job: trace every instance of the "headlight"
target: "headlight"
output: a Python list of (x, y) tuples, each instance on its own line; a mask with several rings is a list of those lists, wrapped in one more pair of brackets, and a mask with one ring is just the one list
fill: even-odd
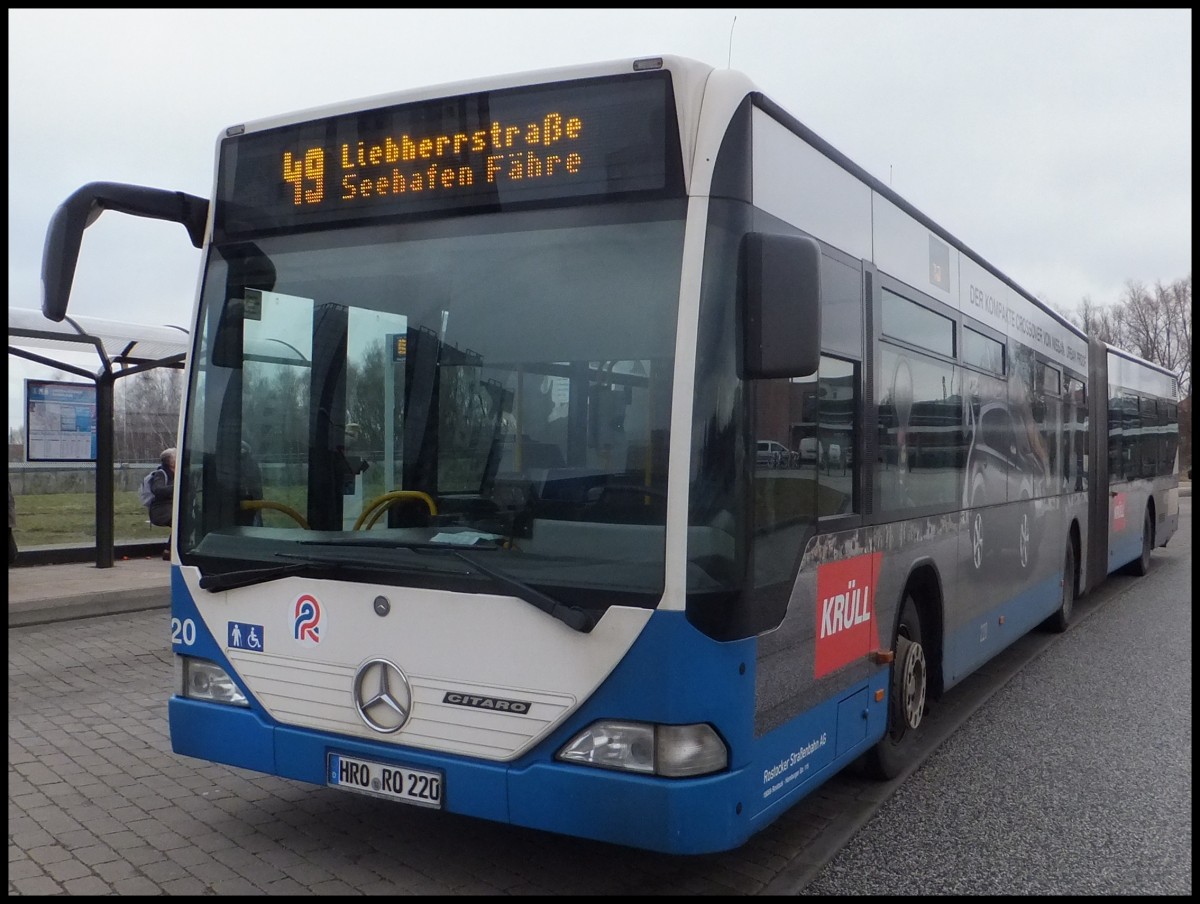
[(206, 660), (184, 656), (176, 656), (177, 685), (182, 696), (186, 698), (237, 706), (249, 706), (248, 700), (226, 672), (219, 665)]
[(728, 749), (711, 726), (704, 724), (680, 725), (657, 725), (646, 723), (603, 720), (593, 724), (570, 740), (557, 754), (558, 760), (604, 768), (670, 777), (685, 777), (709, 774), (725, 768), (728, 762)]

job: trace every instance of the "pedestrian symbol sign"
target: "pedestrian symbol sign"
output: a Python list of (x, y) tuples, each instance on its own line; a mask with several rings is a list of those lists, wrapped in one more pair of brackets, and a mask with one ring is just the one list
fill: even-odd
[(230, 621), (228, 625), (228, 635), (227, 646), (232, 649), (246, 650), (254, 652), (262, 652), (264, 648), (264, 631), (262, 625), (236, 622)]

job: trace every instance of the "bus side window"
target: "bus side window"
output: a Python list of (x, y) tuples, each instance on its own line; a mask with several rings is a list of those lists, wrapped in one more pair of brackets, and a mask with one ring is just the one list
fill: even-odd
[(1081, 491), (1086, 489), (1087, 484), (1086, 463), (1088, 426), (1085, 388), (1081, 381), (1071, 378), (1068, 383), (1066, 402), (1067, 413), (1064, 419), (1064, 438), (1067, 449), (1064, 464), (1064, 474), (1069, 475), (1064, 489), (1071, 491)]
[(1126, 480), (1132, 480), (1140, 476), (1140, 434), (1139, 400), (1137, 396), (1127, 393), (1122, 395), (1122, 455), (1123, 475)]
[[(968, 441), (964, 423), (964, 411), (957, 384), (961, 380), (952, 364), (883, 342), (880, 347), (876, 392), (879, 403), (879, 459), (875, 476), (880, 512), (891, 513), (918, 509), (950, 511), (959, 505), (963, 497), (964, 469), (971, 467), (966, 450)], [(972, 430), (975, 416), (987, 421), (994, 404), (990, 397), (973, 410)], [(1004, 497), (1003, 487), (990, 487), (985, 493), (992, 499)], [(1000, 454), (1008, 456), (1012, 432)], [(976, 495), (985, 492), (977, 488)], [(968, 488), (966, 498), (972, 497)]]
[(1157, 442), (1158, 423), (1157, 402), (1152, 399), (1142, 399), (1140, 405), (1140, 427), (1139, 442), (1141, 457), (1141, 465), (1140, 476), (1147, 478), (1153, 478), (1158, 471), (1157, 459), (1158, 455)]
[(1110, 485), (1121, 480), (1124, 475), (1122, 443), (1123, 430), (1121, 400), (1110, 396), (1108, 407), (1108, 439), (1109, 479)]
[(821, 360), (816, 398), (817, 420), (818, 482), (821, 487), (817, 494), (817, 516), (848, 514), (858, 510), (855, 489), (856, 462), (854, 452), (857, 435), (855, 427), (858, 409), (858, 368), (851, 362), (824, 356)]
[(1170, 475), (1175, 469), (1175, 463), (1179, 435), (1178, 426), (1178, 407), (1176, 403), (1167, 401), (1165, 405), (1165, 410), (1162, 417), (1163, 429), (1164, 460), (1161, 471), (1162, 475)]
[(1061, 448), (1063, 436), (1062, 423), (1061, 376), (1058, 370), (1039, 362), (1036, 396), (1040, 417), (1038, 428), (1041, 435), (1047, 458), (1047, 478), (1043, 492), (1050, 494), (1059, 492), (1055, 487), (1056, 476), (1066, 468), (1060, 464)]

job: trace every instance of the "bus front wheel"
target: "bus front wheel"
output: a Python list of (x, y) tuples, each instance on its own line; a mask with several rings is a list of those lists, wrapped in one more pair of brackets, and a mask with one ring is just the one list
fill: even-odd
[(925, 712), (928, 687), (928, 672), (919, 613), (912, 594), (906, 592), (897, 629), (894, 658), (889, 689), (888, 722), (885, 736), (866, 754), (865, 765), (868, 773), (878, 779), (891, 779), (900, 774), (910, 763), (914, 755), (916, 730), (920, 725)]

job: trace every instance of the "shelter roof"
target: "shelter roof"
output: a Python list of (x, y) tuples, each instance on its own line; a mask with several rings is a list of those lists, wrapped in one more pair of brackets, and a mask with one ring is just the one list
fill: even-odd
[(188, 329), (172, 325), (153, 326), (86, 316), (67, 316), (61, 323), (48, 319), (38, 310), (9, 307), (8, 333), (10, 345), (52, 349), (75, 352), (87, 351), (89, 347), (100, 352), (107, 361), (118, 364), (140, 364), (175, 358), (181, 360), (191, 347)]

